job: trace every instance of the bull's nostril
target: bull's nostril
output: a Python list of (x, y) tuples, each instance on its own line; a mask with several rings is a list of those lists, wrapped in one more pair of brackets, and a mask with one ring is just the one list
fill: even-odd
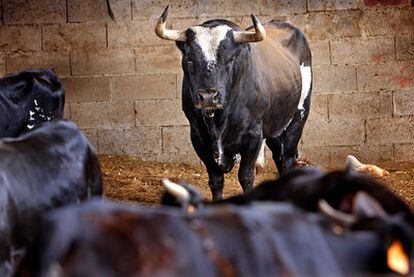
[(213, 96), (213, 100), (214, 102), (218, 102), (220, 97), (219, 93), (217, 92), (215, 92)]
[(198, 96), (199, 100), (202, 101), (204, 100), (204, 97), (202, 93), (200, 92), (199, 91)]

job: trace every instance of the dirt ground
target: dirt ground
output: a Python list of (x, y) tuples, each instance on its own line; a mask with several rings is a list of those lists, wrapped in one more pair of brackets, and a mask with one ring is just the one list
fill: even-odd
[[(168, 178), (175, 181), (185, 181), (197, 187), (204, 195), (207, 199), (211, 198), (209, 189), (207, 184), (208, 178), (206, 171), (203, 166), (192, 165), (177, 163), (143, 162), (136, 158), (128, 156), (112, 156), (102, 155), (100, 158), (104, 179), (105, 194), (107, 197), (123, 201), (130, 201), (148, 204), (154, 204), (159, 202), (163, 189), (161, 182), (161, 178)], [(390, 175), (382, 179), (383, 182), (414, 206), (414, 162), (394, 163), (378, 164), (383, 168), (389, 171)], [(226, 197), (243, 192), (237, 180), (237, 167), (231, 173), (225, 176), (224, 196)], [(264, 180), (275, 178), (277, 175), (274, 166), (268, 166), (256, 175), (256, 184)]]

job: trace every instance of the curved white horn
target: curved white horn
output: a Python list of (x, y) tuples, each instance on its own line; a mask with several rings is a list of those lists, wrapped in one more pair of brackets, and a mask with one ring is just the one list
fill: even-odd
[(183, 187), (180, 185), (173, 182), (166, 178), (165, 177), (162, 181), (163, 184), (167, 191), (176, 197), (183, 203), (187, 203), (190, 199), (190, 195), (188, 191)]
[(255, 32), (245, 31), (235, 31), (234, 34), (234, 38), (236, 43), (251, 42), (259, 42), (265, 39), (266, 35), (266, 32), (263, 26), (255, 15), (251, 14), (253, 15), (251, 15), (255, 30)]
[(163, 39), (175, 41), (186, 41), (186, 38), (185, 31), (179, 30), (170, 30), (166, 28), (166, 23), (170, 9), (170, 5), (168, 5), (161, 16), (158, 20), (156, 25), (155, 28), (155, 32), (157, 36)]
[(336, 222), (338, 224), (342, 226), (346, 226), (347, 227), (352, 225), (357, 222), (357, 217), (353, 215), (342, 212), (335, 209), (326, 201), (326, 200), (322, 199), (318, 201), (318, 207), (321, 213), (325, 215), (329, 218)]

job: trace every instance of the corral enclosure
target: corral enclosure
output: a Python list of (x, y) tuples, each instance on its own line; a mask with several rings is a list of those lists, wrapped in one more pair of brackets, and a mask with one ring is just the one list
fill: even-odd
[(159, 1), (109, 0), (117, 22), (110, 20), (106, 0), (1, 0), (0, 5), (0, 74), (17, 71), (29, 67), (54, 67), (66, 89), (66, 116), (78, 124), (101, 154), (129, 154), (144, 160), (195, 163), (199, 162), (190, 144), (188, 123), (181, 110), (181, 83), (182, 75), (179, 52), (174, 43), (157, 38), (153, 30), (156, 21), (167, 4), (173, 5), (168, 26), (177, 29), (186, 28), (212, 18), (226, 18), (246, 27), (251, 24), (250, 13), (257, 14), (262, 23), (274, 18), (286, 20), (303, 30), (309, 40), (313, 55), (314, 89), (311, 112), (300, 146), (302, 156), (324, 167), (342, 166), (346, 155), (351, 153), (369, 162), (398, 161), (414, 160), (414, 8), (411, 0), (320, 0), (266, 1), (262, 0), (228, 1), (206, 1), (184, 0)]

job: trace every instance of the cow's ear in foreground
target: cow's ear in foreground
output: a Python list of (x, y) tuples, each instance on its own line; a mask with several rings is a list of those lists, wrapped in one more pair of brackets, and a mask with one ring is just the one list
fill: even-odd
[(174, 196), (183, 204), (188, 203), (190, 199), (190, 193), (182, 186), (178, 184), (173, 182), (166, 178), (165, 177), (162, 181), (163, 184), (167, 191), (168, 192)]
[(389, 268), (395, 272), (403, 275), (407, 275), (409, 273), (410, 269), (410, 265), (409, 258), (402, 245), (400, 241), (395, 239), (387, 250), (387, 264)]

